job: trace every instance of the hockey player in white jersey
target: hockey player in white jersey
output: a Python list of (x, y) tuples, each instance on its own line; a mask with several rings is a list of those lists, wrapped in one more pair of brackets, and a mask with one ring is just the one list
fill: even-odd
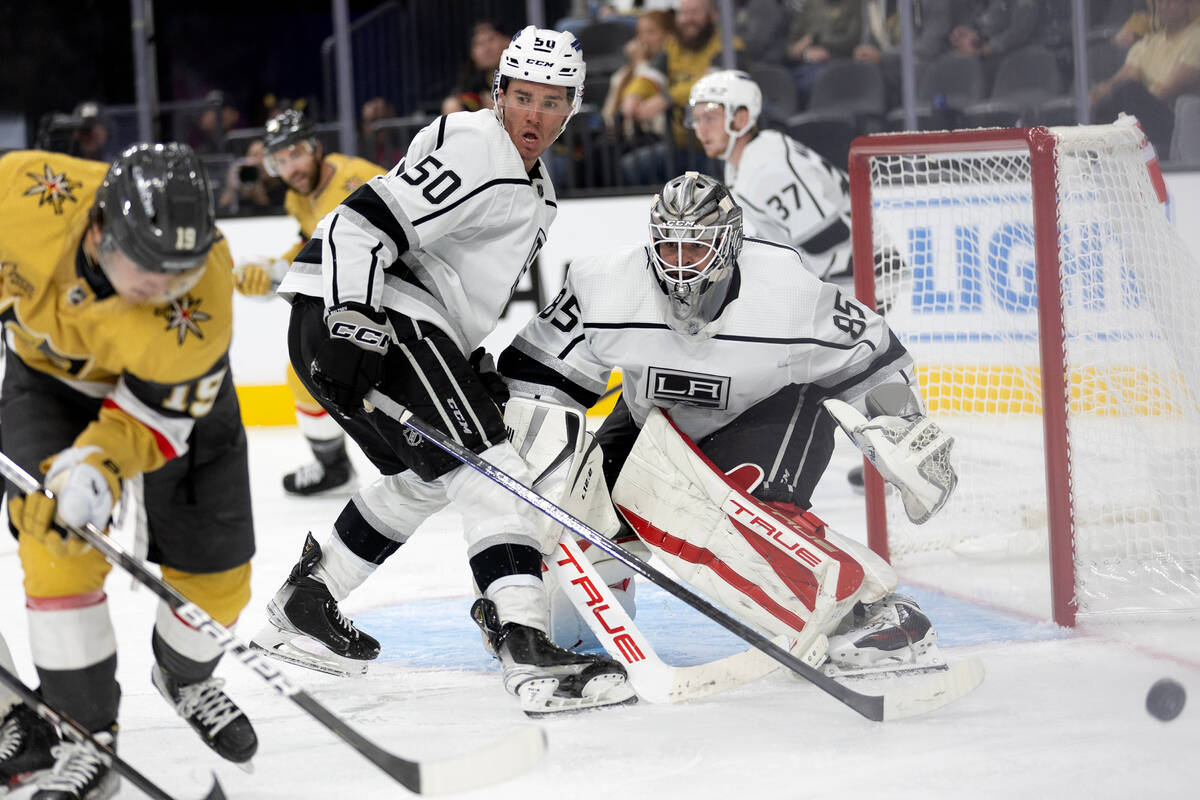
[(689, 99), (690, 122), (707, 155), (725, 161), (724, 182), (743, 211), (746, 235), (794, 246), (803, 255), (806, 264), (819, 278), (849, 277), (851, 258), (850, 200), (848, 177), (844, 171), (781, 131), (760, 130), (757, 124), (763, 105), (761, 90), (745, 71), (727, 70), (707, 74), (693, 85)]
[(289, 334), (290, 357), (303, 382), (355, 440), (384, 477), (353, 495), (322, 546), (309, 534), (300, 561), (268, 606), (269, 622), (254, 642), (275, 656), (336, 673), (361, 673), (380, 645), (340, 614), (338, 604), (409, 538), (427, 517), (456, 500), (462, 514), (471, 568), (480, 597), (471, 611), (503, 667), (504, 684), (532, 714), (624, 702), (633, 697), (622, 667), (611, 659), (562, 651), (547, 638), (547, 597), (541, 578), (541, 553), (554, 545), (541, 539), (532, 510), (490, 481), (383, 416), (363, 411), (364, 394), (375, 387), (513, 475), (524, 475), (525, 465), (507, 441), (502, 415), (490, 390), (503, 385), (493, 371), (489, 379), (471, 354), (494, 327), (518, 281), (537, 256), (556, 213), (555, 191), (540, 158), (579, 107), (585, 72), (582, 50), (573, 35), (528, 27), (517, 34), (503, 54), (494, 85), (495, 109), (444, 115), (416, 135), (400, 165), (360, 187), (322, 221), (279, 287), (293, 305)]
[[(718, 180), (692, 172), (669, 181), (653, 202), (650, 244), (574, 261), (559, 297), (520, 332), (498, 362), (512, 392), (508, 412), (530, 401), (588, 408), (604, 390), (612, 369), (623, 371), (623, 397), (595, 436), (603, 451), (603, 471), (615, 503), (641, 540), (683, 577), (753, 624), (796, 640), (801, 656), (821, 664), (828, 644), (828, 669), (837, 672), (920, 667), (937, 658), (935, 630), (913, 599), (894, 594), (897, 579), (888, 564), (863, 546), (831, 531), (806, 509), (833, 450), (834, 413), (900, 492), (912, 519), (922, 521), (942, 507), (957, 481), (948, 460), (952, 440), (927, 419), (911, 373), (912, 359), (881, 317), (805, 270), (793, 248), (742, 237), (742, 211)], [(574, 636), (572, 627), (555, 621), (555, 630)], [(589, 524), (608, 534), (613, 528), (601, 520)]]

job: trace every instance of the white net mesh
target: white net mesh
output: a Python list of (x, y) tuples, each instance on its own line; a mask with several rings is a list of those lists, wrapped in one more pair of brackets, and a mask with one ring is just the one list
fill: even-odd
[[(1073, 509), (1076, 596), (1081, 614), (1200, 608), (1200, 326), (1189, 291), (1200, 271), (1160, 206), (1139, 148), (1142, 136), (1131, 124), (1053, 129), (1058, 167), (1059, 263), (1068, 390), (1068, 433)], [(1005, 565), (1009, 582), (1047, 584), (1047, 514), (1030, 151), (981, 146), (973, 152), (879, 155), (869, 159), (877, 301), (895, 332), (913, 353), (929, 411), (956, 440), (953, 457), (961, 481), (956, 494), (938, 516), (919, 528), (908, 523), (898, 502), (888, 502), (888, 545), (897, 565), (943, 565), (936, 581), (957, 583), (950, 588), (978, 595), (962, 565)]]

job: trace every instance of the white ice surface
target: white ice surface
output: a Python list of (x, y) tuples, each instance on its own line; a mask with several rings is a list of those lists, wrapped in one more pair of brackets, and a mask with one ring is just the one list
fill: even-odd
[[(1186, 798), (1200, 796), (1200, 621), (1180, 618), (1149, 624), (1123, 622), (1073, 632), (931, 593), (912, 587), (938, 625), (949, 656), (980, 655), (989, 673), (982, 687), (959, 703), (923, 717), (888, 723), (871, 723), (820, 692), (779, 672), (755, 684), (708, 699), (672, 706), (640, 705), (541, 722), (551, 743), (547, 762), (522, 778), (462, 797), (503, 798), (841, 798)], [(469, 751), (529, 722), (507, 696), (467, 617), (470, 583), (454, 513), (433, 521), (342, 605), (384, 640), (384, 653), (365, 679), (344, 680), (286, 666), (293, 680), (380, 745), (411, 759)], [(405, 791), (248, 671), (228, 658), (217, 671), (257, 727), (261, 745), (250, 776), (208, 751), (157, 694), (149, 682), (154, 598), (115, 568), (106, 584), (120, 648), (121, 755), (180, 800), (201, 796), (215, 770), (229, 798), (401, 798)], [(265, 604), (295, 560), (307, 529), (324, 539), (345, 498), (299, 500), (284, 496), (278, 478), (308, 456), (295, 429), (258, 429), (249, 433), (259, 551), (254, 561), (253, 598), (236, 631), (246, 640), (262, 625)], [(738, 648), (730, 634), (642, 586), (643, 627), (665, 659), (692, 664)], [(0, 623), (23, 677), (33, 684), (15, 542), (0, 536)], [(863, 536), (861, 499), (851, 494), (843, 478), (856, 456), (841, 444), (814, 507), (833, 527), (858, 538)], [(1148, 686), (1164, 675), (1179, 679), (1194, 697), (1178, 719), (1165, 724), (1147, 715), (1143, 703)], [(127, 783), (118, 797), (142, 796)]]

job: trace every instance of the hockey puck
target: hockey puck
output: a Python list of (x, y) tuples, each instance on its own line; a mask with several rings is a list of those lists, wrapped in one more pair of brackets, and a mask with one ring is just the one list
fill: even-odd
[(1155, 682), (1150, 689), (1146, 698), (1146, 708), (1151, 715), (1162, 721), (1170, 721), (1174, 719), (1181, 713), (1186, 701), (1186, 692), (1182, 684), (1172, 678), (1162, 678)]

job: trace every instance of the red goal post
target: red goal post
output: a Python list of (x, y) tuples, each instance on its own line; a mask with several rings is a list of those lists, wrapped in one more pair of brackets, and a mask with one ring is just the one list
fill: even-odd
[(963, 574), (1004, 571), (1000, 589), (984, 590), (986, 599), (1073, 625), (1077, 615), (1200, 608), (1200, 391), (1200, 363), (1193, 354), (1200, 330), (1182, 299), (1200, 272), (1162, 210), (1166, 194), (1151, 151), (1132, 117), (1110, 125), (874, 135), (854, 140), (850, 156), (856, 295), (881, 310), (915, 359), (929, 412), (956, 438), (954, 459), (961, 483), (944, 511), (924, 526), (913, 526), (886, 501), (885, 486), (874, 469), (866, 469), (868, 544), (910, 574), (914, 570), (963, 594), (980, 594)]

